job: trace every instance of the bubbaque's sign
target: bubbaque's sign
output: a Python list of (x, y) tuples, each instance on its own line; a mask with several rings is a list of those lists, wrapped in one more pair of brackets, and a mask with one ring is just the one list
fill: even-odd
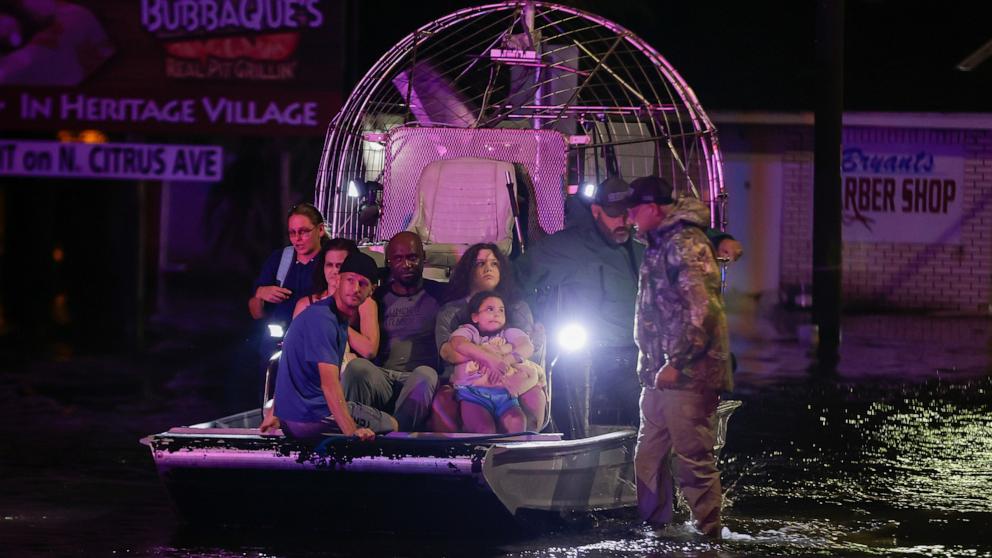
[(0, 53), (0, 127), (6, 130), (46, 130), (93, 126), (105, 131), (149, 132), (320, 135), (341, 101), (342, 3), (330, 0), (143, 0), (109, 5), (95, 0), (57, 2), (54, 13), (40, 19), (29, 3), (4, 21), (21, 27), (21, 45)]
[(159, 180), (179, 180), (191, 182), (217, 182), (223, 178), (223, 149), (219, 146), (203, 146), (160, 144), (102, 143), (95, 144), (46, 141), (0, 140), (0, 176), (50, 177), (84, 179)]
[(963, 212), (964, 157), (961, 147), (925, 144), (888, 144), (859, 142), (845, 144), (842, 153), (842, 179), (843, 237), (845, 241), (867, 242), (922, 243), (954, 244), (960, 242), (960, 228)]
[(177, 34), (197, 34), (221, 31), (263, 31), (306, 28), (318, 28), (323, 24), (324, 16), (318, 7), (319, 0), (141, 0), (141, 23), (144, 28), (154, 33)]
[(141, 0), (141, 23), (143, 28), (163, 41), (165, 48), (165, 75), (170, 78), (264, 81), (290, 81), (296, 79), (299, 66), (300, 30), (319, 30), (325, 25), (325, 17), (316, 0)]

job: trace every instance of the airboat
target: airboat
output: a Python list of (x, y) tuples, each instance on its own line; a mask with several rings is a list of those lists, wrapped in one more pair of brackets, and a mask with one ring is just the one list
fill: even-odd
[[(538, 1), (508, 1), (460, 10), (422, 26), (395, 45), (370, 69), (329, 124), (317, 174), (315, 201), (330, 223), (332, 235), (352, 238), (382, 263), (383, 243), (402, 229), (419, 233), (427, 253), (425, 276), (443, 281), (463, 251), (476, 242), (492, 242), (513, 255), (565, 226), (567, 202), (587, 196), (606, 176), (665, 176), (680, 195), (695, 196), (710, 205), (713, 228), (726, 227), (721, 157), (715, 129), (686, 82), (652, 46), (613, 21), (572, 7)], [(536, 514), (562, 515), (623, 509), (636, 504), (633, 464), (634, 431), (622, 430), (569, 440), (554, 432), (488, 436), (465, 434), (393, 433), (364, 444), (333, 435), (316, 447), (279, 436), (260, 435), (261, 412), (256, 410), (208, 422), (173, 429), (143, 438), (181, 516), (194, 523), (229, 522), (269, 515), (261, 508), (298, 510), (310, 519), (327, 516), (344, 501), (350, 517), (399, 513), (404, 522), (419, 516), (443, 526), (440, 510), (452, 517), (494, 516), (519, 523)], [(740, 402), (723, 401), (717, 415), (717, 451), (724, 443), (729, 417)]]

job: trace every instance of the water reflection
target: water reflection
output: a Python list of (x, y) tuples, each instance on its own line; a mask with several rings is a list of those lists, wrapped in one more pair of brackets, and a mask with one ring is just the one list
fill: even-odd
[[(731, 420), (728, 443), (722, 455), (727, 537), (718, 543), (699, 541), (678, 526), (659, 535), (637, 525), (631, 512), (611, 519), (586, 518), (575, 528), (530, 538), (475, 540), (395, 532), (331, 535), (321, 530), (300, 533), (231, 531), (203, 533), (178, 528), (145, 450), (135, 444), (136, 437), (168, 425), (176, 413), (205, 412), (201, 385), (178, 379), (205, 375), (195, 364), (162, 384), (154, 405), (142, 395), (104, 391), (90, 403), (62, 381), (49, 390), (41, 379), (49, 371), (25, 370), (22, 376), (0, 376), (0, 419), (0, 460), (5, 474), (0, 480), (0, 545), (19, 555), (271, 556), (440, 555), (588, 557), (794, 555), (992, 557), (992, 493), (992, 379), (989, 374), (990, 321), (969, 319), (876, 316), (846, 318), (840, 366), (834, 373), (816, 373), (807, 347), (798, 338), (796, 324), (736, 323), (735, 348), (741, 363), (735, 396), (745, 402)], [(35, 424), (34, 434), (8, 425)], [(9, 412), (15, 400), (20, 404), (16, 422)], [(39, 446), (38, 433), (51, 442)]]
[(992, 381), (989, 377), (989, 325), (987, 320), (904, 317), (867, 317), (846, 319), (840, 366), (835, 374), (810, 374), (809, 348), (789, 341), (772, 343), (743, 339), (741, 345), (744, 363), (737, 394), (747, 401), (734, 417), (723, 467), (731, 508), (726, 511), (727, 522), (735, 530), (751, 534), (761, 553), (773, 551), (811, 553), (991, 556), (992, 546), (983, 535), (992, 524), (992, 497), (986, 489), (992, 485)]

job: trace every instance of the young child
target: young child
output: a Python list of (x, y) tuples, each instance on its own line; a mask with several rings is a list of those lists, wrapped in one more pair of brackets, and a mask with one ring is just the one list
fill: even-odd
[(450, 342), (453, 349), (469, 360), (456, 366), (451, 379), (459, 406), (464, 431), (480, 433), (519, 432), (524, 430), (526, 422), (517, 397), (543, 381), (544, 370), (538, 365), (528, 360), (534, 351), (533, 343), (524, 331), (514, 328), (506, 328), (506, 313), (504, 301), (496, 292), (484, 291), (472, 296), (468, 305), (472, 322), (461, 326), (451, 334)]

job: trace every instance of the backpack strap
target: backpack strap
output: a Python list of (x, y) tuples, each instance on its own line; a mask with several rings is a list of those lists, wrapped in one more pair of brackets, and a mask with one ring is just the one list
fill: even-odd
[(286, 246), (283, 250), (279, 266), (277, 271), (276, 278), (279, 286), (282, 287), (294, 258), (294, 246)]

